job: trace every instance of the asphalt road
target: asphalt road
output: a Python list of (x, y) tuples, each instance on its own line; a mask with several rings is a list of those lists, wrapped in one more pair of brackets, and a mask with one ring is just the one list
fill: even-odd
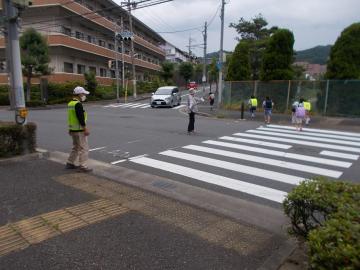
[[(90, 158), (141, 171), (222, 193), (280, 209), (283, 196), (302, 180), (317, 175), (327, 176), (333, 179), (345, 179), (358, 182), (357, 176), (360, 172), (358, 157), (360, 153), (360, 134), (334, 133), (330, 131), (308, 130), (299, 134), (290, 129), (278, 126), (262, 127), (263, 123), (252, 121), (238, 121), (222, 119), (215, 119), (197, 116), (195, 124), (196, 135), (187, 135), (188, 116), (181, 112), (181, 108), (144, 108), (149, 101), (145, 100), (129, 105), (113, 104), (113, 106), (95, 105), (85, 105), (88, 114), (90, 133), (89, 142), (91, 150)], [(28, 119), (38, 124), (38, 147), (52, 151), (70, 152), (71, 144), (70, 138), (67, 134), (66, 109), (32, 110)], [(0, 120), (12, 120), (13, 112), (1, 111)], [(201, 110), (208, 110), (208, 104), (203, 104)]]

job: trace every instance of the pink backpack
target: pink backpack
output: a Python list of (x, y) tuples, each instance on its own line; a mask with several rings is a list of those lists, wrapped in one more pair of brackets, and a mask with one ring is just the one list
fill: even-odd
[(300, 118), (304, 118), (305, 116), (305, 108), (303, 107), (298, 107), (297, 106), (296, 111), (295, 113), (296, 117)]

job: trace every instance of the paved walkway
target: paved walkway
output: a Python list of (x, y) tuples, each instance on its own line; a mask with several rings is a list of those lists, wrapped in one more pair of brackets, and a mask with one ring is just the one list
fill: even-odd
[(274, 264), (272, 257), (281, 247), (285, 240), (280, 236), (198, 208), (133, 187), (92, 175), (78, 173), (64, 169), (63, 165), (43, 158), (32, 157), (27, 159), (19, 158), (0, 161), (1, 178), (0, 183), (0, 269), (260, 269), (276, 269), (278, 265)]

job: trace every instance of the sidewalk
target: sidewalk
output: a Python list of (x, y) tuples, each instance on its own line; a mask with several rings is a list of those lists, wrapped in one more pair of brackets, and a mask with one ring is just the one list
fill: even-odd
[(63, 164), (35, 155), (25, 158), (21, 157), (0, 161), (0, 269), (226, 269), (277, 269), (284, 256), (291, 251), (284, 237), (256, 227), (168, 198), (123, 183), (135, 172), (123, 173), (121, 177), (115, 181), (90, 174), (84, 174), (64, 169)]

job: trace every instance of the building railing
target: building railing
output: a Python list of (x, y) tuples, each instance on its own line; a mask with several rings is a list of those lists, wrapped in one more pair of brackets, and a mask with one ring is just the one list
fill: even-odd
[(274, 111), (284, 113), (291, 111), (292, 104), (302, 98), (310, 102), (312, 106), (311, 113), (329, 116), (360, 116), (360, 80), (320, 80), (316, 81), (294, 80), (288, 81), (271, 81), (267, 82), (257, 81), (247, 81), (225, 82), (221, 105), (225, 106), (238, 107), (243, 102), (247, 103), (251, 95), (257, 97), (260, 107), (266, 96), (270, 97), (274, 103)]

